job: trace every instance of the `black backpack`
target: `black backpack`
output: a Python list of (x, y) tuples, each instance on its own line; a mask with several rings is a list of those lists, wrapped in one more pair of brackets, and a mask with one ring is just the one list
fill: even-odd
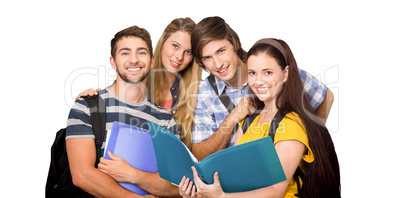
[[(74, 185), (73, 184), (68, 161), (66, 149), (66, 143), (65, 139), (66, 133), (66, 129), (64, 128), (58, 131), (55, 139), (51, 148), (51, 159), (50, 166), (47, 179), (45, 191), (45, 197), (49, 198), (72, 197), (94, 197)], [(103, 143), (105, 133), (106, 125), (106, 117), (105, 104), (102, 98), (97, 95), (95, 96), (91, 96), (83, 97), (87, 102), (90, 109), (90, 113), (92, 125), (93, 130), (95, 135), (96, 155), (97, 156), (96, 161), (94, 165), (96, 167), (99, 162), (100, 156), (100, 150)]]

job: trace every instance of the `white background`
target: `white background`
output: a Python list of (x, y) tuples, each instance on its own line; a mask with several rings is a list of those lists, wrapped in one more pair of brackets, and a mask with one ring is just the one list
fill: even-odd
[(335, 93), (335, 100), (327, 124), (333, 138), (340, 162), (343, 197), (389, 197), (400, 196), (401, 160), (400, 97), (396, 95), (400, 89), (400, 62), (402, 39), (400, 6), (390, 1), (373, 1), (324, 3), (320, 1), (286, 1), (276, 2), (248, 0), (236, 5), (233, 1), (215, 1), (166, 1), (162, 2), (112, 1), (105, 3), (94, 1), (71, 1), (59, 3), (52, 1), (9, 1), (0, 3), (1, 94), (0, 177), (2, 181), (0, 196), (13, 194), (17, 197), (44, 197), (45, 183), (50, 160), (50, 148), (57, 130), (65, 126), (69, 110), (76, 95), (87, 88), (104, 88), (116, 77), (109, 64), (110, 50), (110, 40), (116, 32), (133, 25), (144, 27), (151, 33), (154, 46), (168, 23), (175, 18), (189, 16), (196, 22), (208, 16), (221, 16), (240, 36), (244, 49), (248, 50), (254, 42), (261, 38), (272, 37), (285, 40), (291, 47), (300, 67), (321, 79)]

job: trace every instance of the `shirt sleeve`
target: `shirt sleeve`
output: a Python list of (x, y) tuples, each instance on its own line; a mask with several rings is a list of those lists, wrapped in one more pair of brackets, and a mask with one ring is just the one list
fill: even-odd
[(302, 159), (307, 162), (310, 163), (315, 160), (311, 149), (309, 145), (308, 135), (307, 134), (305, 127), (302, 121), (298, 115), (294, 113), (288, 113), (283, 119), (280, 123), (275, 134), (274, 143), (275, 144), (278, 142), (282, 141), (291, 140), (296, 140), (304, 144), (307, 148), (307, 154), (303, 155)]
[(303, 84), (304, 88), (304, 89), (307, 93), (308, 100), (313, 110), (316, 110), (318, 107), (322, 102), (324, 100), (327, 89), (326, 85), (309, 73), (303, 70), (299, 69), (301, 80)]
[(192, 133), (193, 137), (193, 143), (199, 143), (209, 138), (218, 128), (215, 117), (214, 118), (214, 113), (211, 108), (212, 103), (210, 90), (205, 89), (203, 85), (204, 80), (200, 85), (199, 91), (197, 97), (197, 103), (194, 112), (195, 113), (194, 120), (194, 125)]
[(178, 137), (180, 137), (180, 131), (178, 129), (175, 119), (172, 117), (168, 122), (167, 130), (168, 130)]
[(90, 116), (90, 111), (87, 103), (84, 99), (80, 98), (74, 104), (70, 111), (67, 123), (66, 134), (66, 139), (73, 138), (95, 138), (95, 136), (92, 128), (92, 124)]
[(202, 101), (197, 103), (195, 111), (194, 124), (195, 124), (193, 130), (193, 143), (199, 143), (209, 138), (218, 128), (218, 127), (213, 116), (205, 106)]
[[(244, 123), (244, 119), (238, 123), (239, 127), (242, 128)], [(245, 133), (244, 130), (243, 133)]]

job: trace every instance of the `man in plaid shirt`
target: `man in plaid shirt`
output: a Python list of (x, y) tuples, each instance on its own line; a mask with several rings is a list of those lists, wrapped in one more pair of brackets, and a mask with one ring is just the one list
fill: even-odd
[[(218, 94), (226, 93), (236, 107), (230, 114), (224, 106), (208, 80), (207, 78), (200, 83), (198, 93), (194, 119), (195, 125), (192, 132), (193, 140), (192, 153), (200, 160), (217, 151), (233, 146), (235, 137), (233, 130), (236, 124), (245, 118), (249, 112), (248, 107), (248, 100), (242, 98), (248, 95), (247, 80), (247, 53), (241, 48), (241, 44), (238, 36), (221, 17), (207, 17), (197, 24), (191, 36), (192, 53), (194, 58), (200, 66), (209, 71), (214, 77)], [(310, 74), (302, 70), (299, 70), (301, 79), (304, 85), (304, 88), (308, 95), (309, 102), (316, 115), (325, 121), (333, 102), (333, 95), (324, 84)]]

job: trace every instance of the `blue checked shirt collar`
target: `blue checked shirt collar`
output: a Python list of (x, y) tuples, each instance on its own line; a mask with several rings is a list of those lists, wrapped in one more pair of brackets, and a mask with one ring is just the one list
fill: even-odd
[[(218, 91), (219, 96), (226, 90), (227, 95), (229, 91), (230, 92), (232, 92), (237, 88), (232, 89), (232, 88), (227, 86), (225, 82), (215, 76), (214, 76)], [(242, 86), (242, 90), (243, 89), (247, 88), (248, 83), (247, 82)]]

